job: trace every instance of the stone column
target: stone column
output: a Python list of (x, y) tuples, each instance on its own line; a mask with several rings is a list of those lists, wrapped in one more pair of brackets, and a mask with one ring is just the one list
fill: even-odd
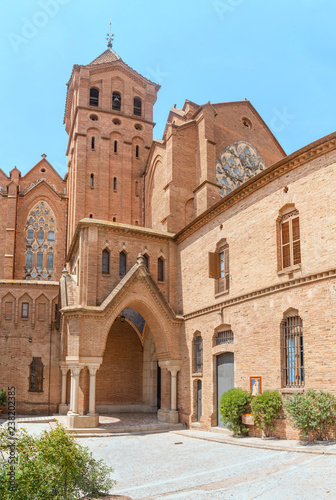
[(96, 415), (96, 373), (99, 368), (99, 365), (95, 366), (88, 366), (89, 371), (90, 375), (90, 379), (89, 398), (89, 415)]
[(59, 406), (59, 414), (64, 415), (66, 414), (68, 410), (68, 406), (66, 403), (67, 383), (67, 375), (69, 368), (68, 366), (61, 366), (60, 368), (62, 373), (62, 377), (61, 402)]
[(177, 407), (177, 374), (178, 370), (176, 369), (170, 369), (171, 375), (171, 409), (172, 411), (176, 411)]
[(74, 367), (70, 367), (71, 371), (71, 384), (70, 405), (70, 412), (73, 413), (78, 414), (78, 404), (79, 382), (79, 375), (82, 367), (80, 366), (76, 366)]
[(172, 423), (178, 423), (179, 419), (179, 415), (177, 409), (177, 374), (180, 369), (182, 364), (180, 360), (173, 360), (169, 361), (158, 362), (161, 368), (167, 368), (171, 374), (171, 378), (170, 405), (170, 410), (159, 409), (158, 413), (158, 420), (167, 422)]

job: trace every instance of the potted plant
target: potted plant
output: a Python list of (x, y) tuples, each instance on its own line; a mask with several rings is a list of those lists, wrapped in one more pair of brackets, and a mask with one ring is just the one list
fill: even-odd
[(7, 402), (7, 398), (6, 393), (4, 389), (1, 389), (0, 392), (0, 415), (2, 414), (3, 408), (4, 407), (6, 406)]

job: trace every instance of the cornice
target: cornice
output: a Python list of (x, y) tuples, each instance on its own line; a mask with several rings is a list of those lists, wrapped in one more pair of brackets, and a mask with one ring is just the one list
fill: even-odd
[(87, 218), (89, 219), (83, 219), (78, 222), (68, 253), (66, 257), (66, 262), (69, 262), (71, 256), (74, 248), (79, 237), (80, 231), (84, 228), (95, 227), (120, 234), (124, 234), (144, 237), (150, 239), (159, 240), (174, 241), (174, 234), (147, 228), (139, 226), (135, 226), (113, 222), (93, 219)]
[(175, 235), (175, 241), (179, 244), (197, 231), (202, 227), (232, 206), (269, 183), (295, 169), (300, 166), (325, 154), (336, 149), (336, 132), (327, 136), (297, 151), (264, 170), (254, 177), (244, 183), (208, 209)]
[(251, 300), (253, 300), (258, 297), (262, 297), (286, 290), (332, 278), (336, 278), (336, 269), (333, 269), (324, 271), (298, 278), (296, 278), (267, 287), (253, 291), (249, 293), (231, 298), (204, 308), (199, 309), (187, 314), (183, 315), (184, 320), (188, 320), (202, 315), (238, 304)]
[(40, 288), (40, 287), (45, 288), (50, 288), (59, 287), (59, 282), (53, 281), (41, 281), (15, 280), (0, 280), (0, 287), (21, 286), (33, 287)]

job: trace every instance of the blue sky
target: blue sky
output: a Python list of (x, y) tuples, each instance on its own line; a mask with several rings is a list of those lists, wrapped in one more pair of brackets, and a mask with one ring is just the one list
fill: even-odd
[(155, 127), (153, 136), (161, 138), (169, 110), (174, 103), (181, 108), (186, 98), (201, 104), (209, 101), (220, 102), (249, 99), (275, 134), (287, 154), (335, 130), (336, 102), (335, 92), (336, 72), (335, 56), (336, 46), (336, 3), (329, 0), (192, 0), (161, 2), (150, 0), (97, 0), (93, 2), (85, 0), (17, 0), (13, 2), (1, 2), (0, 41), (2, 115), (0, 141), (0, 168), (7, 173), (16, 165), (24, 174), (34, 166), (44, 153), (63, 177), (66, 172), (67, 160), (65, 154), (67, 139), (63, 124), (66, 86), (73, 64), (87, 64), (106, 49), (105, 37), (111, 20), (115, 40), (113, 49), (134, 69), (162, 85), (154, 113)]

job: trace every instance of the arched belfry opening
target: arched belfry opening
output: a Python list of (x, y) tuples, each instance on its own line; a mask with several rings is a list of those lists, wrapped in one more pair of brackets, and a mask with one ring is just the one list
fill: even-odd
[(131, 307), (126, 307), (118, 315), (112, 324), (106, 340), (106, 344), (102, 362), (96, 377), (96, 408), (98, 413), (109, 414), (116, 412), (146, 412), (155, 413), (158, 409), (158, 370), (158, 360), (153, 335), (145, 320), (137, 310)]

